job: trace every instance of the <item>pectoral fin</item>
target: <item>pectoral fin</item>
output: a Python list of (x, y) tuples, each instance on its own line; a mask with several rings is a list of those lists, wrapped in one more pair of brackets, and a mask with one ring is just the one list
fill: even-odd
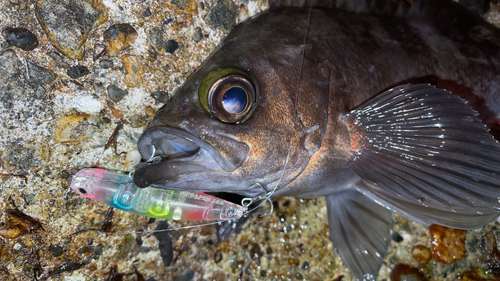
[(378, 204), (362, 194), (354, 190), (346, 190), (326, 197), (331, 240), (338, 251), (344, 262), (356, 279), (363, 280), (375, 280), (377, 276), (390, 242), (390, 230), (392, 226), (391, 216), (392, 212)]
[(350, 112), (344, 120), (351, 136), (353, 157), (349, 165), (361, 178), (392, 196), (400, 196), (414, 205), (460, 214), (485, 213), (489, 215), (488, 221), (492, 219), (491, 214), (500, 209), (499, 199), (500, 193), (500, 144), (488, 133), (488, 129), (476, 116), (476, 112), (462, 99), (444, 90), (425, 84), (418, 84), (398, 87), (385, 92)]

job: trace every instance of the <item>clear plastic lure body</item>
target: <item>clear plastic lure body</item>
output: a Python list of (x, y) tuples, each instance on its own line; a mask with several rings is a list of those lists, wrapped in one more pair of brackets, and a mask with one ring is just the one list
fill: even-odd
[(210, 195), (200, 192), (177, 191), (154, 188), (150, 187), (144, 188), (137, 187), (129, 176), (122, 174), (110, 172), (102, 169), (90, 168), (80, 170), (73, 177), (70, 188), (83, 196), (93, 200), (101, 202), (118, 209), (136, 214), (155, 218), (181, 220), (221, 220), (238, 219), (244, 214), (244, 207)]

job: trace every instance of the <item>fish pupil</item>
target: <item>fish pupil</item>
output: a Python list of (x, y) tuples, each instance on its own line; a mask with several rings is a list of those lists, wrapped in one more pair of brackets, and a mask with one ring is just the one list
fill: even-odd
[(242, 112), (246, 107), (248, 102), (248, 99), (246, 91), (242, 88), (237, 86), (229, 89), (224, 93), (224, 95), (222, 99), (222, 105), (223, 107), (228, 113), (235, 114)]
[(79, 188), (78, 191), (82, 194), (86, 194), (87, 193), (85, 189), (81, 188)]

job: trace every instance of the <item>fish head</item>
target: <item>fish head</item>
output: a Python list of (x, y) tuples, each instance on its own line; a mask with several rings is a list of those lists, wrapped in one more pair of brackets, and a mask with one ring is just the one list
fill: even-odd
[[(192, 74), (169, 102), (159, 110), (138, 142), (138, 147), (144, 160), (151, 159), (138, 165), (134, 174), (134, 182), (141, 187), (150, 186), (178, 190), (236, 193), (245, 196), (254, 196), (263, 192), (261, 185), (271, 187), (274, 183), (284, 187), (302, 172), (313, 153), (319, 149), (326, 124), (324, 101), (313, 97), (305, 104), (300, 96), (298, 88), (308, 89), (309, 85), (299, 83), (302, 49), (300, 40), (292, 42), (284, 35), (270, 30), (258, 31), (246, 22), (236, 27), (219, 48)], [(270, 38), (276, 36), (267, 46), (262, 37)]]

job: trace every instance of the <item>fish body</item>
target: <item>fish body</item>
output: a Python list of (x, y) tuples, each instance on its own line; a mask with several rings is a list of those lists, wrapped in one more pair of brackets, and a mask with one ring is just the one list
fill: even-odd
[[(234, 193), (251, 198), (273, 189), (272, 198), (283, 196), (305, 197), (326, 196), (332, 241), (356, 279), (375, 279), (389, 241), (392, 211), (425, 224), (435, 223), (466, 229), (479, 227), (495, 219), (499, 211), (500, 148), (469, 104), (495, 135), (500, 115), (500, 31), (456, 4), (442, 0), (435, 4), (417, 0), (411, 5), (404, 3), (392, 10), (369, 8), (367, 13), (321, 8), (278, 8), (252, 18), (236, 26), (214, 53), (193, 73), (170, 101), (160, 109), (140, 139), (138, 146), (144, 160), (155, 157), (161, 161), (140, 163), (133, 177), (136, 185), (179, 190)], [(437, 88), (422, 84), (431, 83)], [(467, 100), (467, 104), (455, 94)]]

